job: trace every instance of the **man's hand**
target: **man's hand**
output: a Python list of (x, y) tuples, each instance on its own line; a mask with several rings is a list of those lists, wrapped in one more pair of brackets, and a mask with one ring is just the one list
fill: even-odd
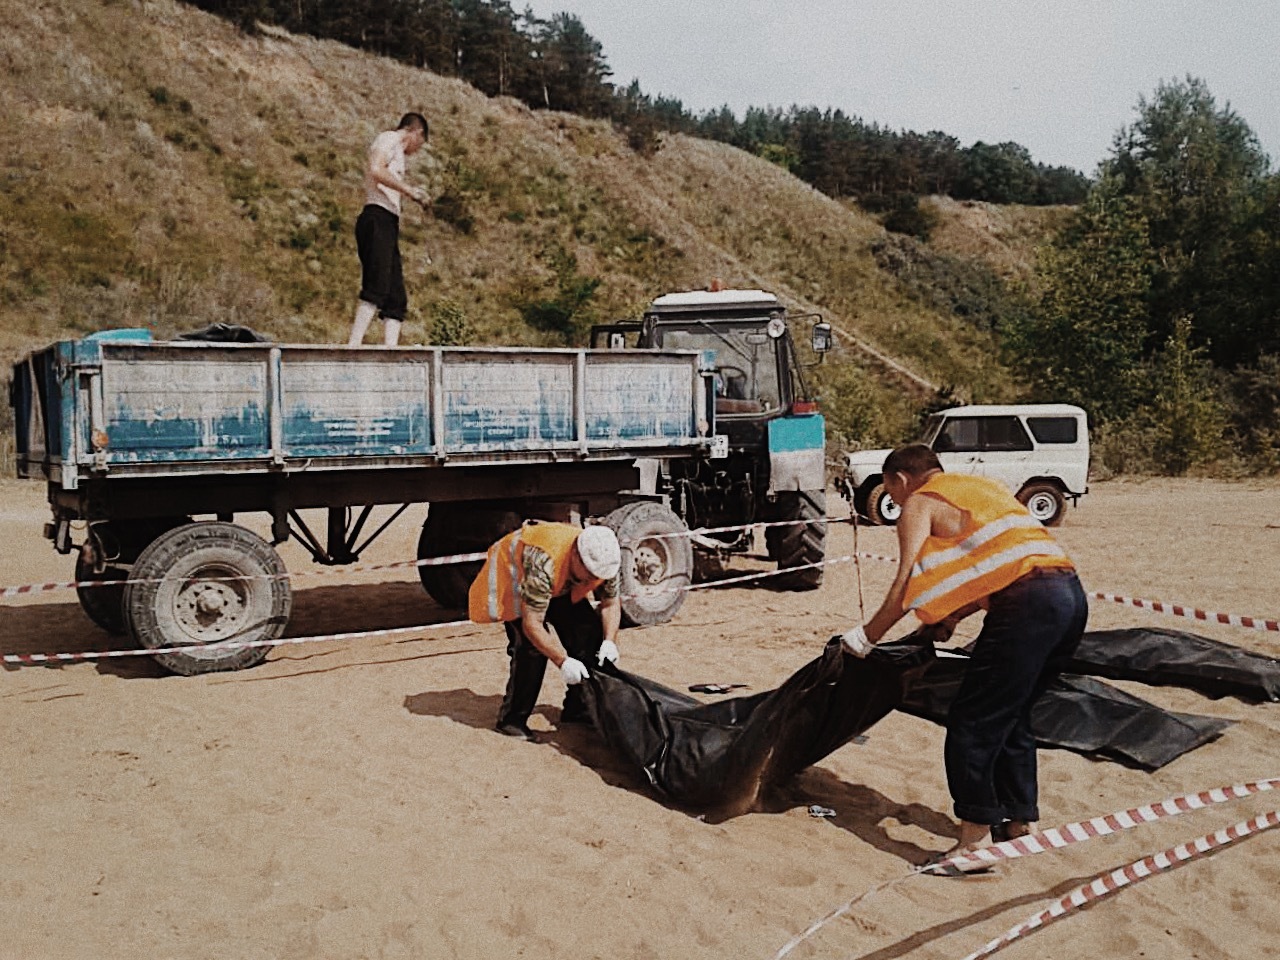
[(412, 199), (425, 209), (431, 204), (431, 199), (424, 188), (419, 187), (414, 189), (411, 195)]
[(612, 664), (616, 664), (619, 658), (619, 651), (615, 643), (610, 640), (605, 640), (600, 647), (597, 656), (597, 661), (599, 665), (603, 665), (606, 661)]
[(559, 666), (565, 683), (570, 686), (578, 684), (589, 677), (587, 669), (581, 661), (568, 656)]
[(863, 625), (858, 625), (842, 634), (841, 638), (844, 649), (849, 653), (859, 658), (863, 658), (874, 649), (874, 645), (868, 639)]

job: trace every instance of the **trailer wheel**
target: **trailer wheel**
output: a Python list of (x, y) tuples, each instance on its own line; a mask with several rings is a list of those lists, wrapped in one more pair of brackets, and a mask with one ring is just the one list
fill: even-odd
[[(483, 506), (442, 503), (430, 507), (419, 538), (417, 556), (419, 560), (451, 555), (486, 551), (492, 544), (521, 525), (524, 517), (508, 506)], [(422, 566), (418, 568), (420, 579), (427, 593), (441, 608), (463, 610), (467, 609), (469, 588), (482, 566), (482, 561), (437, 566)]]
[(208, 646), (232, 640), (250, 643), (278, 639), (283, 633), (290, 615), (292, 595), (284, 564), (272, 546), (247, 529), (227, 522), (201, 522), (183, 525), (164, 533), (143, 550), (132, 569), (133, 581), (125, 588), (123, 606), (127, 630), (141, 646), (150, 649), (184, 647), (182, 652), (155, 653), (153, 658), (171, 671), (183, 675), (240, 669), (260, 663), (270, 651), (267, 646)]
[[(120, 584), (108, 586), (76, 586), (76, 593), (82, 609), (91, 621), (111, 635), (125, 634), (125, 619), (122, 607), (125, 586)], [(128, 580), (129, 570), (120, 567), (108, 566), (100, 573), (95, 572), (93, 563), (80, 554), (76, 559), (75, 576), (77, 584), (98, 581)]]
[(826, 517), (825, 491), (791, 491), (779, 493), (775, 513), (776, 520), (804, 521), (765, 529), (766, 545), (770, 556), (777, 561), (780, 570), (792, 567), (804, 567), (797, 571), (771, 578), (780, 589), (799, 590), (816, 589), (822, 584), (824, 567), (804, 565), (821, 562), (825, 555), (826, 523), (812, 522)]
[(693, 579), (693, 550), (688, 536), (666, 536), (670, 534), (687, 534), (688, 528), (676, 514), (663, 504), (650, 501), (625, 504), (604, 517), (604, 523), (614, 530), (621, 544), (621, 563), (619, 589), (624, 624), (644, 626), (665, 623), (673, 618), (683, 603), (687, 590)]
[[(158, 536), (168, 530), (191, 521), (189, 517), (171, 517), (95, 524), (89, 540), (77, 555), (75, 577), (76, 583), (90, 583), (96, 581), (124, 581), (130, 578), (129, 567), (143, 550)], [(126, 633), (125, 615), (122, 608), (125, 584), (108, 586), (77, 586), (76, 591), (82, 609), (93, 622), (113, 636)], [(96, 570), (92, 551), (103, 551), (110, 559), (100, 574)]]

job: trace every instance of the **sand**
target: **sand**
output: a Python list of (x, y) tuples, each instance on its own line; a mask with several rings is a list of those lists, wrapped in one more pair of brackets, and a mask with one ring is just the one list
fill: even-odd
[[(825, 912), (952, 843), (953, 823), (941, 768), (941, 729), (897, 714), (796, 779), (772, 808), (716, 823), (663, 803), (585, 728), (556, 729), (562, 685), (549, 675), (533, 725), (546, 735), (537, 745), (491, 731), (507, 668), (500, 627), (465, 627), (275, 650), (265, 664), (241, 673), (171, 677), (144, 658), (6, 670), (0, 677), (0, 811), (0, 900), (8, 914), (0, 958), (42, 958), (766, 958)], [(1058, 531), (1090, 589), (1274, 618), (1280, 615), (1280, 484), (1164, 481), (1100, 483)], [(1003, 866), (992, 879), (917, 878), (882, 893), (798, 948), (792, 957), (961, 958), (1095, 873), (1280, 806), (1275, 792)], [(1142, 883), (1008, 948), (1012, 957), (1226, 958), (1279, 956), (1280, 829)], [(673, 623), (622, 634), (623, 666), (667, 683), (742, 682), (759, 691), (778, 684), (859, 615), (855, 568), (843, 563), (811, 594), (733, 587), (693, 592)], [(1218, 785), (1280, 775), (1280, 706), (1208, 700), (1190, 692), (1122, 685), (1160, 704), (1239, 720), (1221, 739), (1151, 774), (1058, 751), (1041, 751), (1043, 825), (1050, 826)], [(429, 602), (411, 571), (298, 579), (291, 636), (429, 624), (454, 618)], [(0, 482), (0, 585), (70, 579), (73, 565), (39, 537), (47, 512), (39, 483)], [(115, 644), (82, 614), (71, 592), (15, 600), (0, 610), (0, 650), (6, 653), (110, 649)], [(1092, 626), (1178, 626), (1274, 654), (1280, 635), (1201, 625), (1095, 601)], [(411, 558), (421, 509), (392, 528), (364, 559), (373, 562)], [(868, 614), (881, 597), (894, 568), (867, 561), (861, 571)], [(895, 554), (892, 529), (862, 529), (861, 550)], [(850, 553), (853, 531), (843, 524), (831, 533), (831, 555)], [(284, 548), (290, 570), (317, 569), (294, 547)], [(809, 817), (811, 802), (835, 809), (832, 820)]]

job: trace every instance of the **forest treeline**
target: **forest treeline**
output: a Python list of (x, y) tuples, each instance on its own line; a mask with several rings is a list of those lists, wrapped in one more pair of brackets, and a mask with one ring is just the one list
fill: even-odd
[(944, 132), (898, 132), (837, 110), (806, 107), (748, 109), (740, 120), (728, 106), (695, 115), (677, 98), (644, 93), (637, 80), (624, 87), (615, 86), (604, 50), (576, 15), (560, 13), (543, 20), (528, 10), (520, 14), (505, 0), (195, 0), (194, 5), (228, 18), (250, 31), (258, 22), (340, 42), (463, 80), (489, 95), (515, 97), (535, 109), (553, 109), (612, 121), (626, 129), (630, 146), (643, 153), (657, 149), (663, 131), (686, 133), (731, 144), (777, 163), (832, 197), (856, 199), (872, 211), (904, 209), (904, 200), (923, 194), (946, 194), (957, 199), (1035, 205), (1080, 203), (1088, 190), (1088, 181), (1078, 170), (1035, 163), (1027, 149), (1015, 143), (963, 145)]

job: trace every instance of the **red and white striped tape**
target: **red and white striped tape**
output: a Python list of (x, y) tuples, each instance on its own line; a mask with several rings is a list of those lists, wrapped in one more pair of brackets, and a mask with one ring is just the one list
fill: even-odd
[(1139, 860), (1108, 874), (1102, 875), (1079, 887), (1049, 906), (967, 956), (963, 960), (974, 960), (991, 955), (1013, 942), (1085, 906), (1112, 895), (1128, 885), (1177, 867), (1191, 860), (1255, 834), (1261, 833), (1280, 824), (1280, 810), (1272, 811)]
[(823, 928), (878, 892), (945, 865), (964, 867), (1033, 855), (1069, 846), (1170, 817), (1280, 788), (1280, 778), (1271, 778), (1172, 797), (1158, 802), (1046, 830), (1036, 834), (994, 844), (932, 864), (921, 866), (904, 875), (881, 883), (839, 906), (795, 936), (775, 954), (774, 960), (780, 960)]
[(1222, 613), (1203, 610), (1180, 604), (1126, 597), (1112, 594), (1098, 592), (1089, 594), (1091, 598), (1118, 603), (1178, 617), (1271, 632), (1280, 632), (1280, 621), (1256, 617)]
[[(437, 629), (442, 627), (472, 625), (470, 620), (461, 620), (447, 623), (395, 628), (389, 630), (360, 632), (310, 637), (255, 641), (228, 640), (202, 645), (202, 649), (229, 649), (340, 641), (417, 630)], [(189, 647), (176, 647), (64, 653), (6, 654), (0, 657), (0, 662), (18, 665), (37, 665), (55, 662), (69, 662), (131, 656), (148, 656), (160, 653), (190, 652)], [(651, 588), (646, 595), (657, 592), (684, 591), (785, 575), (799, 570), (851, 561), (853, 557), (845, 556), (798, 566), (754, 573), (732, 579), (694, 585), (684, 584)]]
[[(468, 620), (460, 620), (439, 623), (328, 635), (286, 638), (256, 641), (229, 640), (199, 645), (201, 651), (213, 651), (355, 640), (413, 632), (472, 626), (477, 626)], [(172, 646), (168, 647), (123, 650), (44, 654), (9, 654), (2, 657), (5, 663), (28, 665), (37, 665), (55, 662), (71, 662), (173, 653), (191, 653), (191, 646)]]

